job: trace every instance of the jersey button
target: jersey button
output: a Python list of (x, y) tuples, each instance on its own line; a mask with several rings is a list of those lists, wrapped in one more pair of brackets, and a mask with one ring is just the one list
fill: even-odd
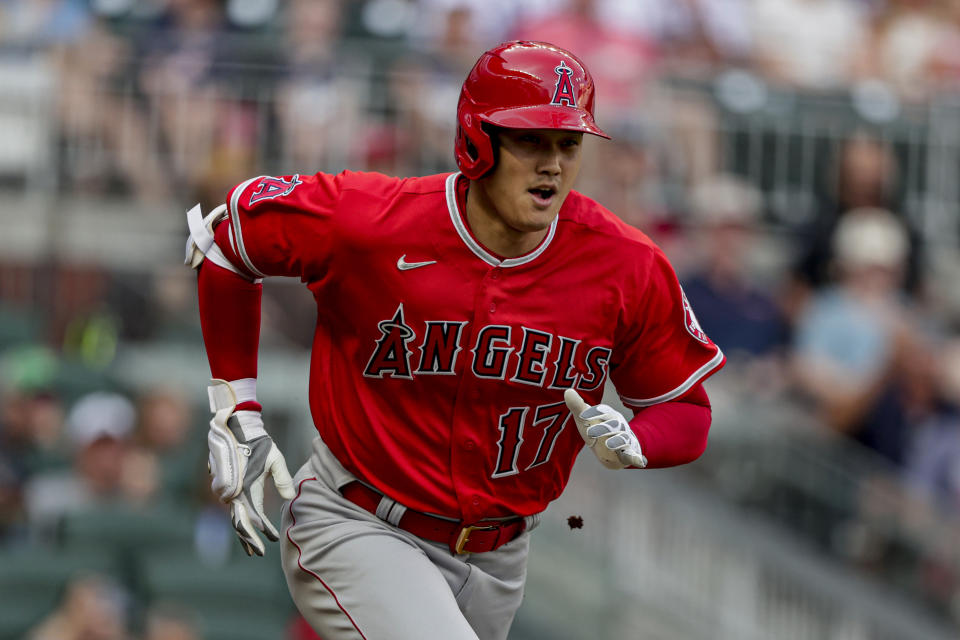
[(480, 498), (475, 496), (475, 497), (472, 498), (472, 501), (471, 501), (474, 506), (476, 506), (480, 504)]
[(468, 450), (473, 450), (475, 447), (475, 442), (472, 440), (466, 440), (464, 444), (464, 447)]
[(496, 312), (496, 305), (495, 303), (491, 303), (489, 307), (489, 311), (491, 314)]
[(490, 275), (491, 279), (496, 280), (500, 279), (500, 271), (498, 268), (494, 268), (496, 269), (493, 269)]

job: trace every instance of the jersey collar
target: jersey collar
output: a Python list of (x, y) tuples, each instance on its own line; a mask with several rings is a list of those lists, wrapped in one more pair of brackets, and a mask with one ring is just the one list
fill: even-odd
[(466, 224), (464, 218), (459, 211), (456, 184), (461, 173), (457, 172), (447, 177), (446, 184), (446, 198), (450, 217), (454, 227), (464, 244), (478, 257), (492, 266), (507, 268), (521, 265), (531, 262), (541, 255), (551, 243), (556, 231), (559, 215), (552, 221), (545, 237), (537, 247), (529, 253), (515, 258), (504, 259), (494, 255), (482, 246), (473, 236)]

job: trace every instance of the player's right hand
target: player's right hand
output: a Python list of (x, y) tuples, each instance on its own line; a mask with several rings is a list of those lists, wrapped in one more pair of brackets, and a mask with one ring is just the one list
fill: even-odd
[(603, 404), (592, 406), (588, 405), (575, 389), (569, 388), (564, 391), (564, 400), (571, 412), (581, 437), (605, 467), (612, 469), (622, 469), (630, 466), (640, 468), (645, 468), (648, 462), (642, 452), (640, 442), (624, 416), (609, 405)]
[[(295, 496), (293, 482), (282, 454), (264, 428), (259, 411), (234, 411), (235, 403), (226, 402), (217, 406), (208, 431), (209, 467), (212, 478), (212, 490), (222, 502), (230, 505), (232, 523), (247, 555), (264, 555), (265, 547), (256, 530), (263, 532), (272, 542), (280, 539), (277, 530), (262, 510), (266, 475), (271, 475), (279, 495), (288, 500)], [(214, 380), (212, 388), (218, 385), (230, 386), (226, 381)], [(222, 398), (230, 393), (221, 393)]]

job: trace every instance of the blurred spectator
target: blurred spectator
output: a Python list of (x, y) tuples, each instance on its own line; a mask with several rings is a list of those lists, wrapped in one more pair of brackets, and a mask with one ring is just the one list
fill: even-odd
[[(759, 229), (759, 217), (762, 211), (762, 197), (758, 190), (735, 176), (719, 175), (698, 185), (693, 191), (692, 198), (696, 237), (693, 253), (696, 266), (691, 274), (683, 278), (684, 290), (702, 326), (722, 349), (731, 361), (777, 356), (786, 343), (787, 335), (786, 322), (773, 296), (762, 288), (763, 283), (754, 268)], [(768, 374), (761, 382), (775, 383)]]
[(142, 200), (157, 200), (167, 195), (166, 184), (148, 133), (147, 121), (126, 81), (133, 52), (129, 43), (111, 32), (104, 22), (96, 22), (58, 56), (60, 92), (57, 104), (61, 153), (60, 164), (62, 189), (80, 193), (101, 194), (114, 192), (129, 193)]
[(0, 459), (8, 455), (19, 476), (24, 477), (46, 469), (64, 466), (66, 458), (61, 448), (61, 439), (63, 423), (63, 409), (61, 399), (55, 390), (49, 387), (37, 388), (16, 388), (4, 393), (0, 408)]
[(939, 348), (931, 362), (935, 376), (933, 380), (923, 380), (929, 384), (930, 392), (935, 395), (934, 401), (935, 405), (927, 415), (918, 417), (906, 462), (906, 475), (908, 483), (937, 505), (950, 510), (954, 515), (960, 515), (960, 341), (956, 338)]
[(27, 634), (28, 640), (126, 640), (130, 638), (125, 611), (128, 597), (121, 587), (105, 576), (91, 574), (76, 578), (67, 585), (63, 599), (58, 608)]
[(749, 0), (682, 0), (670, 3), (663, 35), (664, 61), (668, 69), (686, 75), (707, 76), (716, 71), (716, 67), (733, 65), (744, 66), (749, 63), (753, 52), (753, 34), (751, 30), (751, 6)]
[(662, 154), (662, 138), (642, 121), (629, 124), (621, 123), (605, 129), (611, 136), (611, 140), (588, 141), (584, 146), (585, 160), (576, 186), (577, 190), (595, 198), (601, 193), (607, 207), (627, 223), (640, 229), (659, 243), (667, 240), (659, 235), (674, 222), (665, 191), (668, 187), (665, 164), (669, 159)]
[(25, 490), (26, 510), (35, 534), (42, 538), (51, 536), (61, 517), (69, 513), (92, 506), (126, 498), (125, 473), (129, 479), (131, 474), (127, 470), (129, 446), (135, 420), (134, 405), (122, 395), (104, 392), (94, 392), (83, 397), (72, 407), (67, 418), (66, 433), (73, 455), (72, 468), (64, 471), (52, 471), (36, 475), (28, 483)]
[(43, 471), (55, 468), (66, 462), (59, 449), (59, 437), (63, 419), (59, 396), (50, 392), (12, 391), (4, 394), (0, 401), (0, 539), (21, 534), (25, 519), (24, 490), (31, 477)]
[(677, 3), (672, 0), (637, 0), (629, 3), (618, 0), (590, 0), (586, 2), (579, 0), (528, 0), (519, 11), (518, 22), (527, 23), (542, 21), (558, 13), (580, 13), (585, 6), (591, 18), (605, 28), (626, 32), (651, 42), (660, 42), (666, 40), (671, 30), (670, 25), (676, 21), (676, 14), (685, 12), (685, 7), (677, 7)]
[(877, 13), (873, 21), (869, 42), (865, 44), (861, 56), (865, 69), (873, 76), (886, 80), (906, 99), (921, 99), (926, 97), (931, 87), (928, 67), (932, 53), (943, 30), (939, 8), (936, 3), (929, 0), (888, 0), (885, 10)]
[(560, 9), (567, 11), (579, 11), (580, 6), (590, 5), (589, 12), (606, 29), (627, 33), (649, 43), (655, 43), (658, 53), (657, 62), (664, 65), (667, 70), (685, 72), (700, 71), (714, 64), (735, 64), (748, 62), (751, 54), (753, 35), (751, 30), (752, 0), (636, 0), (630, 3), (617, 0), (596, 0), (587, 3), (576, 0), (529, 0), (520, 11), (523, 23), (547, 20)]
[(202, 636), (199, 629), (200, 625), (196, 615), (187, 608), (171, 604), (159, 603), (151, 606), (146, 615), (146, 628), (142, 640), (201, 640)]
[(367, 58), (360, 56), (346, 56), (340, 45), (344, 19), (342, 3), (336, 0), (291, 0), (287, 5), (283, 20), (282, 52), (284, 68), (276, 102), (283, 166), (289, 171), (342, 170), (356, 142), (355, 136), (362, 131), (361, 104), (364, 88), (359, 80), (369, 73)]
[(960, 83), (960, 4), (954, 0), (948, 0), (943, 3), (939, 18), (940, 29), (933, 40), (930, 52), (926, 62), (926, 75), (934, 89), (947, 93), (955, 91)]
[(628, 3), (636, 8), (619, 17), (617, 24), (602, 18), (603, 11), (618, 11), (616, 4), (597, 0), (571, 0), (559, 9), (551, 4), (547, 10), (517, 23), (510, 38), (547, 41), (574, 52), (593, 70), (600, 107), (599, 121), (610, 127), (614, 120), (630, 119), (642, 101), (643, 90), (652, 77), (660, 55), (657, 39), (656, 27), (646, 28), (647, 10), (656, 15), (661, 7), (659, 2)]
[[(837, 226), (848, 211), (860, 208), (879, 208), (897, 212), (900, 198), (900, 173), (897, 160), (890, 145), (870, 135), (859, 133), (851, 136), (838, 147), (835, 159), (827, 164), (818, 217), (805, 229), (801, 230), (798, 244), (802, 249), (794, 274), (802, 290), (796, 293), (795, 308), (801, 307), (810, 288), (821, 288), (830, 282), (835, 248), (833, 240)], [(910, 227), (905, 227), (908, 234), (908, 249), (904, 287), (915, 292), (919, 287), (919, 265), (918, 242)]]
[(418, 4), (417, 20), (411, 32), (411, 41), (416, 49), (436, 58), (438, 63), (457, 70), (461, 81), (476, 60), (478, 53), (508, 38), (508, 32), (520, 9), (513, 3), (495, 0), (481, 4), (470, 0), (421, 0)]
[(665, 129), (672, 155), (671, 166), (681, 171), (681, 179), (696, 182), (716, 171), (715, 113), (712, 104), (694, 92), (661, 92), (655, 87), (661, 76), (669, 71), (671, 61), (676, 61), (676, 67), (689, 71), (687, 62), (668, 56), (671, 43), (681, 51), (688, 45), (696, 49), (701, 15), (693, 5), (656, 0), (621, 4), (610, 0), (569, 0), (560, 11), (550, 3), (518, 22), (510, 37), (551, 42), (573, 51), (593, 70), (597, 89), (599, 121), (608, 131), (622, 127), (647, 126), (652, 122)]
[(825, 209), (829, 217), (836, 218), (848, 210), (863, 207), (890, 207), (893, 203), (900, 180), (898, 163), (889, 144), (873, 136), (863, 133), (857, 133), (844, 140), (837, 150), (837, 155), (829, 165), (829, 174), (823, 177), (826, 184)]
[(67, 459), (60, 446), (64, 419), (61, 399), (55, 389), (54, 378), (57, 364), (45, 349), (26, 347), (6, 353), (0, 361), (4, 387), (0, 393), (0, 539), (22, 536), (25, 532), (26, 519), (23, 491), (29, 479), (37, 473), (66, 466)]
[(837, 280), (835, 285), (817, 293), (797, 323), (794, 359), (796, 378), (800, 388), (812, 399), (814, 408), (827, 426), (855, 438), (895, 463), (903, 463), (908, 444), (911, 382), (924, 371), (927, 357), (912, 311), (903, 301), (900, 290), (909, 249), (907, 235), (902, 225), (892, 213), (879, 209), (862, 208), (847, 213), (838, 224), (833, 241)]
[(139, 403), (139, 421), (136, 440), (139, 445), (162, 454), (174, 452), (184, 445), (191, 430), (189, 407), (183, 395), (172, 390), (153, 389), (144, 394)]
[(753, 0), (753, 23), (757, 62), (762, 72), (771, 79), (790, 86), (813, 90), (841, 89), (854, 75), (858, 53), (865, 42), (866, 16), (862, 8), (847, 0)]
[(298, 77), (330, 78), (335, 74), (340, 61), (338, 46), (343, 26), (343, 8), (341, 2), (334, 0), (291, 0), (287, 5), (283, 19), (284, 37), (287, 70), (290, 75)]
[(40, 51), (46, 52), (55, 47), (73, 43), (85, 34), (92, 21), (87, 4), (84, 0), (7, 0), (0, 5), (0, 45), (3, 49), (23, 52)]
[(507, 0), (491, 0), (481, 3), (470, 0), (418, 0), (417, 5), (417, 18), (410, 33), (414, 43), (425, 43), (436, 42), (440, 39), (437, 35), (448, 30), (452, 14), (459, 14), (454, 20), (463, 20), (465, 14), (471, 37), (476, 47), (471, 55), (473, 59), (459, 61), (467, 65), (463, 75), (471, 67), (477, 56), (476, 52), (485, 50), (496, 44), (507, 40), (512, 26), (525, 11), (529, 11), (531, 3), (518, 3)]
[[(225, 141), (228, 146), (223, 150), (231, 161), (235, 152), (247, 153), (255, 137), (237, 104), (221, 91), (216, 73), (224, 71), (223, 64), (229, 59), (225, 35), (227, 27), (223, 4), (217, 0), (168, 0), (165, 11), (153, 24), (151, 30), (138, 41), (143, 59), (138, 78), (140, 87), (148, 101), (147, 109), (158, 118), (168, 166), (162, 167), (175, 187), (197, 189), (197, 183), (211, 168), (210, 163), (228, 161), (217, 156), (220, 144)], [(248, 167), (235, 167), (242, 171)]]
[(453, 168), (452, 144), (455, 133), (456, 117), (448, 105), (455, 104), (464, 78), (476, 60), (477, 51), (483, 51), (477, 26), (482, 10), (466, 2), (441, 1), (429, 3), (425, 10), (436, 4), (436, 13), (431, 20), (424, 22), (431, 27), (420, 30), (415, 41), (420, 54), (413, 56), (406, 56), (395, 65), (389, 83), (390, 101), (396, 108), (395, 118), (403, 139), (397, 141), (407, 149), (408, 157), (406, 163), (416, 171), (447, 171)]
[(159, 482), (154, 487), (140, 486), (145, 498), (159, 491), (164, 498), (171, 499), (181, 504), (192, 496), (197, 477), (197, 471), (205, 460), (202, 450), (192, 437), (204, 435), (203, 429), (195, 429), (189, 405), (183, 395), (171, 389), (154, 388), (143, 394), (138, 403), (138, 421), (133, 440), (133, 450), (140, 458), (141, 464), (155, 469), (153, 474), (136, 474), (142, 483), (151, 478)]

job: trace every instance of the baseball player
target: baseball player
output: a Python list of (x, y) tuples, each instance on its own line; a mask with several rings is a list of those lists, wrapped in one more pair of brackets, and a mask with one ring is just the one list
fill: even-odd
[[(198, 269), (199, 308), (211, 371), (209, 447), (213, 489), (230, 505), (234, 525), (247, 554), (265, 554), (260, 532), (281, 544), (281, 559), (294, 602), (320, 636), (330, 639), (504, 639), (522, 600), (530, 533), (542, 512), (563, 491), (576, 457), (584, 444), (610, 469), (663, 467), (691, 462), (704, 450), (711, 409), (701, 382), (725, 364), (721, 351), (702, 331), (665, 256), (646, 236), (572, 188), (580, 166), (583, 134), (607, 137), (594, 121), (594, 82), (582, 62), (569, 52), (545, 43), (512, 41), (483, 53), (465, 80), (457, 105), (456, 173), (404, 179), (369, 173), (261, 176), (244, 181), (230, 192), (226, 203), (204, 218), (197, 207), (189, 213), (188, 262)], [(309, 401), (317, 434), (309, 460), (293, 479), (262, 421), (256, 391), (261, 278), (281, 275), (301, 278), (317, 300), (317, 320), (311, 362)], [(263, 514), (264, 479), (269, 474), (284, 499), (281, 532)], [(608, 376), (635, 415), (631, 420), (599, 401)]]

